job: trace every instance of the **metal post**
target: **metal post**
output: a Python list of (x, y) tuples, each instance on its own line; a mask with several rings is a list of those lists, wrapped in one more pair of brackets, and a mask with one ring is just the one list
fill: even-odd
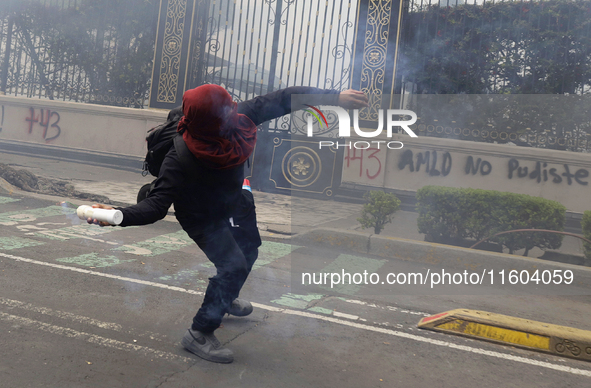
[[(253, 188), (264, 190), (272, 189), (269, 179), (269, 175), (271, 166), (271, 153), (273, 148), (271, 138), (271, 134), (269, 134), (269, 121), (262, 124), (262, 130), (258, 132), (258, 139), (252, 166), (251, 171)], [(278, 55), (277, 56), (278, 49), (281, 23), (282, 5), (282, 0), (277, 0), (274, 22), (273, 38), (272, 47), (270, 53), (270, 63), (267, 93), (274, 91), (274, 84)]]
[(206, 0), (197, 4), (196, 19), (192, 21), (193, 25), (195, 43), (191, 48), (192, 52), (189, 54), (192, 62), (192, 67), (189, 72), (191, 75), (189, 80), (187, 89), (195, 88), (205, 83), (206, 59), (206, 54), (207, 34), (210, 5), (210, 0)]
[(277, 56), (281, 23), (282, 5), (282, 0), (278, 0), (277, 3), (274, 24), (273, 40), (271, 52), (271, 60), (269, 72), (269, 79), (267, 93), (273, 92), (274, 88), (274, 82), (276, 71), (277, 60), (278, 56)]
[(5, 95), (6, 93), (8, 73), (9, 66), (9, 62), (11, 51), (12, 40), (12, 36), (14, 20), (14, 16), (10, 15), (8, 18), (8, 30), (6, 42), (6, 48), (3, 62), (0, 77), (0, 94)]
[(29, 48), (31, 59), (37, 68), (41, 84), (45, 87), (47, 97), (51, 100), (54, 100), (53, 93), (48, 79), (46, 75), (45, 67), (41, 61), (34, 46), (28, 29), (21, 23), (19, 23), (24, 40), (25, 45)]

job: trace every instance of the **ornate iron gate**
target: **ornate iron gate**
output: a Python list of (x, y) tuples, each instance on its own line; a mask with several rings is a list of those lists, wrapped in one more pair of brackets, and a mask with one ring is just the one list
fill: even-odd
[[(395, 92), (397, 46), (402, 8), (400, 1), (384, 0), (305, 0), (161, 0), (150, 105), (159, 108), (172, 108), (181, 104), (183, 91), (207, 83), (223, 85), (237, 102), (289, 86), (312, 86), (321, 88), (342, 90), (353, 88), (365, 91), (371, 98), (371, 107), (362, 111), (361, 120), (372, 127), (377, 119), (377, 110), (398, 103), (389, 97)], [(261, 126), (250, 173), (255, 187), (267, 189), (300, 191), (330, 196), (340, 184), (343, 150), (317, 150), (318, 146), (291, 124), (292, 116), (285, 116)], [(301, 163), (301, 158), (309, 165), (314, 164), (319, 168), (305, 176)], [(334, 131), (327, 131), (323, 136), (334, 137)], [(298, 159), (290, 157), (297, 147)]]
[(0, 7), (0, 94), (33, 98), (142, 108), (147, 104), (155, 35), (156, 2), (148, 0), (85, 1), (81, 0), (2, 0)]

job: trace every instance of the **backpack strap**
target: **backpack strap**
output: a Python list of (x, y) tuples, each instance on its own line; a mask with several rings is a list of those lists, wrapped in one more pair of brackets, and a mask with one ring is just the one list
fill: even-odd
[(198, 169), (200, 167), (198, 161), (188, 148), (184, 140), (183, 141), (182, 133), (178, 133), (173, 139), (173, 144), (175, 148), (180, 161), (183, 167), (184, 171), (189, 172), (189, 176), (192, 176)]
[(173, 143), (180, 160), (183, 165), (189, 165), (189, 163), (192, 159), (192, 155), (185, 142), (183, 138), (181, 133), (178, 133), (173, 139)]

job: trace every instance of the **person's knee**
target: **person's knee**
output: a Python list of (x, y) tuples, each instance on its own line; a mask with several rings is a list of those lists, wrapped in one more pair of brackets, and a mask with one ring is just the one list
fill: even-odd
[(240, 279), (247, 276), (248, 272), (248, 265), (247, 261), (245, 257), (242, 257), (238, 260), (233, 260), (225, 265), (221, 268), (218, 268), (218, 275), (223, 278)]
[(238, 264), (238, 262), (232, 269), (232, 270), (236, 275), (239, 278), (245, 278), (248, 274), (248, 265), (245, 259)]

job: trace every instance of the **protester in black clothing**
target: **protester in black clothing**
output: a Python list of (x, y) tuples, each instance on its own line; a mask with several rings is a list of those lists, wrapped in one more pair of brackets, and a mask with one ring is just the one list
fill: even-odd
[[(367, 106), (367, 98), (362, 92), (351, 90), (341, 92), (307, 87), (290, 87), (236, 104), (224, 88), (214, 85), (204, 85), (188, 91), (183, 96), (182, 116), (178, 126), (183, 135), (175, 138), (174, 145), (165, 157), (153, 188), (146, 199), (135, 205), (119, 209), (123, 214), (123, 223), (119, 226), (146, 225), (164, 218), (173, 202), (176, 217), (182, 227), (203, 251), (218, 271), (209, 281), (202, 305), (193, 319), (192, 325), (183, 338), (182, 343), (187, 350), (209, 361), (227, 363), (234, 361), (232, 352), (221, 345), (213, 333), (220, 325), (225, 313), (242, 317), (252, 312), (252, 304), (237, 297), (257, 257), (261, 241), (256, 222), (254, 201), (251, 192), (243, 189), (244, 164), (254, 150), (258, 124), (292, 112), (291, 95), (296, 94), (318, 95), (321, 100), (313, 101), (313, 96), (307, 102), (311, 104), (338, 105), (347, 109), (354, 109)], [(93, 222), (103, 226), (109, 224), (89, 219), (89, 223)], [(93, 207), (107, 208), (111, 207), (97, 204)]]

